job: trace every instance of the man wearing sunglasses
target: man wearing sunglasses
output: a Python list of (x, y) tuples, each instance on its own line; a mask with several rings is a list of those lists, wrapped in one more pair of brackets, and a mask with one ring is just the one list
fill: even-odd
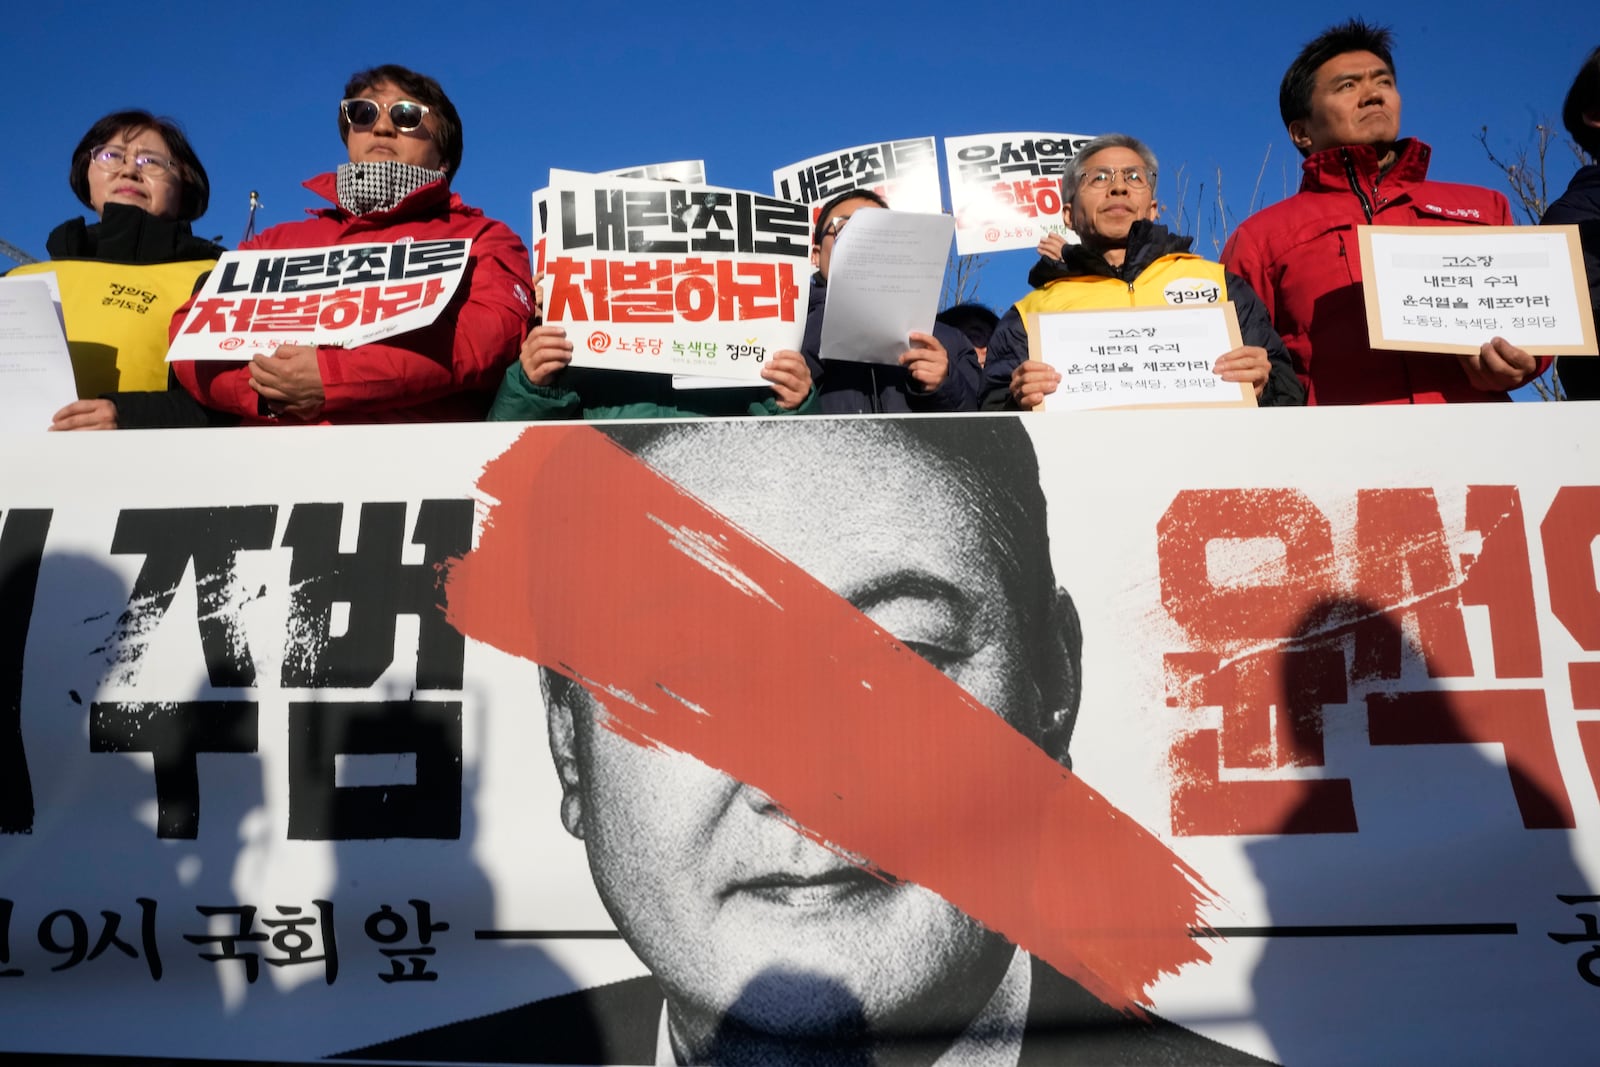
[(1083, 145), (1067, 165), (1061, 182), (1069, 224), (1081, 243), (1040, 245), (1045, 254), (1028, 275), (1034, 290), (1006, 312), (991, 338), (985, 366), (984, 407), (1034, 408), (1060, 384), (1061, 374), (1048, 363), (1028, 359), (1027, 315), (1045, 312), (1233, 301), (1238, 317), (1243, 346), (1219, 355), (1211, 370), (1225, 381), (1250, 383), (1261, 406), (1301, 405), (1306, 399), (1284, 344), (1273, 329), (1265, 307), (1242, 279), (1188, 251), (1193, 238), (1178, 236), (1155, 222), (1159, 210), (1154, 194), (1158, 162), (1147, 144), (1125, 134), (1106, 134)]
[[(467, 238), (472, 242), (465, 276), (451, 303), (430, 326), (357, 347), (283, 345), (244, 364), (177, 362), (172, 367), (182, 385), (206, 406), (235, 414), (247, 423), (350, 423), (481, 420), (508, 365), (515, 361), (532, 312), (532, 286), (527, 249), (509, 227), (464, 204), (449, 188), (462, 159), (463, 133), (457, 111), (436, 80), (394, 64), (357, 72), (347, 85), (337, 113), (349, 162), (304, 184), (332, 203), (306, 220), (275, 226), (239, 246), (243, 249), (285, 249)], [(172, 319), (175, 332), (188, 310), (185, 305)]]

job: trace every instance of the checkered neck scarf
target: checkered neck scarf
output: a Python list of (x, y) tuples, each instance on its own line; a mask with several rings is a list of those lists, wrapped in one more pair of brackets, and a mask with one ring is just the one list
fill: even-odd
[(339, 205), (351, 214), (359, 216), (393, 208), (408, 195), (420, 187), (443, 177), (446, 172), (394, 161), (343, 163), (337, 168), (336, 191)]

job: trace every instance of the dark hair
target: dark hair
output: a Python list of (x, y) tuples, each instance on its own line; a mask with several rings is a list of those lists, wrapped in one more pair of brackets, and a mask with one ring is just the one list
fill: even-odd
[(69, 185), (81, 203), (93, 210), (87, 175), (92, 150), (122, 133), (147, 129), (159, 133), (165, 141), (177, 166), (175, 175), (181, 186), (178, 219), (187, 222), (197, 219), (207, 211), (210, 189), (208, 175), (176, 120), (140, 109), (129, 109), (108, 114), (94, 123), (84, 135), (73, 152), (69, 175)]
[(842, 204), (855, 199), (867, 199), (882, 208), (890, 207), (885, 199), (870, 188), (860, 188), (846, 191), (835, 196), (826, 202), (819, 213), (814, 231), (813, 246), (820, 246), (824, 235), (824, 228), (831, 215)]
[(941, 311), (936, 317), (936, 322), (950, 326), (962, 333), (976, 349), (987, 347), (999, 320), (998, 315), (987, 306), (977, 303), (960, 303)]
[(1600, 161), (1600, 129), (1584, 121), (1586, 115), (1600, 121), (1600, 46), (1589, 54), (1565, 97), (1562, 114), (1563, 123), (1569, 135), (1592, 159)]
[[(442, 157), (448, 181), (452, 181), (459, 169), (463, 153), (464, 136), (458, 112), (438, 82), (432, 78), (396, 64), (385, 64), (354, 73), (344, 87), (344, 98), (354, 98), (380, 84), (388, 83), (416, 101), (427, 106), (435, 117), (438, 125), (435, 141)], [(341, 108), (338, 119), (341, 141), (348, 143), (349, 125)]]
[(1287, 127), (1294, 121), (1309, 118), (1317, 71), (1328, 61), (1340, 55), (1362, 51), (1371, 52), (1382, 60), (1392, 74), (1397, 74), (1392, 56), (1393, 33), (1389, 28), (1367, 23), (1358, 17), (1326, 29), (1305, 45), (1287, 70), (1280, 85), (1279, 104), (1283, 123)]

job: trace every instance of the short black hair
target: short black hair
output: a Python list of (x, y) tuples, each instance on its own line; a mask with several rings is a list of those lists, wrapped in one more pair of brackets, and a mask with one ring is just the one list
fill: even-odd
[(981, 303), (969, 302), (957, 304), (938, 313), (936, 322), (947, 325), (961, 332), (975, 348), (987, 348), (1000, 317), (991, 309)]
[(175, 174), (181, 185), (178, 219), (187, 223), (204, 215), (209, 203), (209, 178), (197, 155), (176, 120), (140, 109), (129, 109), (111, 113), (96, 121), (84, 135), (73, 152), (69, 173), (69, 184), (79, 201), (93, 210), (87, 175), (92, 150), (121, 134), (147, 129), (159, 133), (165, 141), (177, 166)]
[(1565, 97), (1562, 114), (1563, 123), (1571, 139), (1594, 160), (1600, 161), (1600, 129), (1585, 121), (1586, 115), (1600, 122), (1600, 46), (1589, 54)]
[[(445, 165), (447, 183), (453, 180), (459, 169), (464, 149), (464, 136), (458, 112), (438, 82), (432, 78), (396, 64), (385, 64), (357, 72), (351, 76), (344, 89), (343, 99), (354, 98), (380, 84), (389, 83), (416, 102), (426, 105), (436, 117), (438, 128), (435, 140)], [(341, 140), (347, 144), (350, 127), (341, 107), (338, 120)]]
[(818, 215), (813, 238), (813, 246), (820, 247), (824, 233), (824, 228), (833, 212), (841, 205), (851, 200), (864, 199), (871, 201), (879, 207), (888, 209), (889, 205), (881, 195), (869, 188), (863, 188), (846, 191), (835, 196), (826, 202)]
[(1295, 121), (1309, 118), (1317, 71), (1328, 61), (1340, 55), (1362, 51), (1371, 52), (1383, 61), (1391, 73), (1397, 75), (1392, 55), (1393, 33), (1389, 28), (1368, 23), (1357, 17), (1330, 27), (1305, 45), (1287, 70), (1280, 85), (1279, 103), (1282, 120), (1286, 128)]

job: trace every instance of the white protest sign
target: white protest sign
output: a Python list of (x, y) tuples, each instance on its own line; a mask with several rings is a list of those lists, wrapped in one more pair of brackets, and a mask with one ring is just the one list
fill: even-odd
[(698, 375), (755, 384), (768, 357), (781, 349), (798, 349), (804, 329), (810, 226), (806, 207), (752, 192), (552, 170), (547, 203), (545, 322), (566, 327), (575, 347), (572, 365), (642, 372)]
[(773, 171), (775, 196), (816, 206), (841, 193), (857, 189), (868, 189), (880, 195), (896, 210), (937, 213), (942, 210), (935, 138), (927, 137), (883, 142), (840, 149), (794, 163)]
[(835, 237), (830, 259), (820, 351), (830, 360), (894, 364), (909, 346), (908, 333), (932, 330), (949, 251), (954, 222), (948, 215), (861, 208), (850, 215), (846, 226)]
[(1028, 324), (1030, 358), (1048, 363), (1062, 373), (1061, 383), (1038, 409), (1051, 411), (1144, 406), (1255, 406), (1254, 392), (1248, 384), (1226, 382), (1211, 371), (1218, 357), (1242, 345), (1234, 304), (1225, 303), (1185, 308), (1166, 307), (1045, 313), (1030, 317)]
[(1017, 249), (1033, 249), (1046, 234), (1058, 234), (1076, 243), (1062, 217), (1063, 205), (1061, 179), (1065, 165), (1091, 136), (1081, 134), (1017, 132), (945, 138), (945, 161), (956, 225), (957, 250), (962, 255)]
[(77, 399), (74, 375), (59, 308), (59, 291), (52, 300), (55, 278), (51, 273), (15, 278), (0, 279), (0, 428), (19, 431), (47, 430), (55, 411)]
[(1542, 227), (1362, 227), (1358, 231), (1369, 337), (1374, 348), (1473, 355), (1494, 335), (1540, 355), (1597, 355), (1596, 336), (1576, 226)]
[(242, 361), (283, 344), (328, 345), (350, 348), (431, 325), (454, 296), (464, 274), (471, 242), (469, 238), (376, 244), (349, 244), (318, 248), (235, 251), (224, 253), (194, 300), (169, 351), (167, 361), (200, 360)]

